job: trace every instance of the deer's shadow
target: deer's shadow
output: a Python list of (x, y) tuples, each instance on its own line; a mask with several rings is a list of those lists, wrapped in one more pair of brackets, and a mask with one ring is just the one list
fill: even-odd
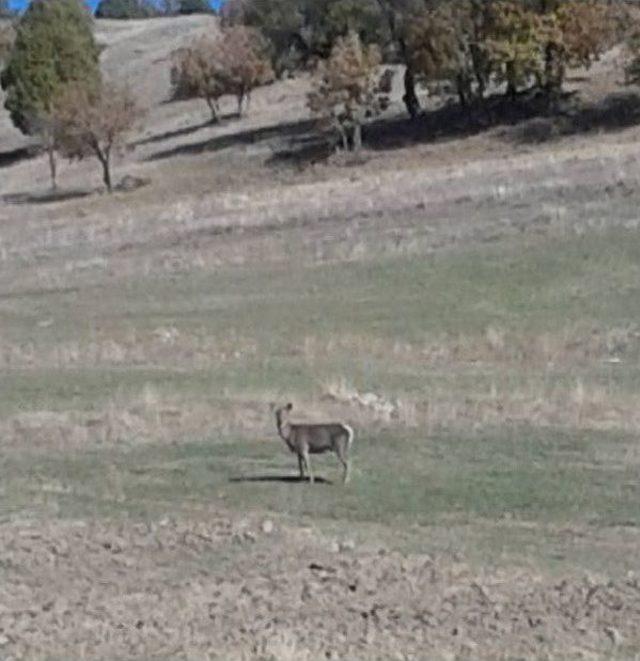
[[(309, 483), (309, 476), (302, 478), (298, 475), (252, 475), (250, 476), (238, 476), (229, 478), (229, 482), (234, 483), (302, 483)], [(334, 483), (329, 480), (316, 475), (314, 479), (316, 483), (329, 485)]]

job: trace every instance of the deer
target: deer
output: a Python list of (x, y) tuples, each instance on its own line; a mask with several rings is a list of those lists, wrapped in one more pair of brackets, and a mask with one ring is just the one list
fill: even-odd
[(276, 424), (279, 435), (285, 442), (291, 452), (297, 455), (301, 480), (304, 480), (306, 467), (310, 483), (314, 484), (314, 474), (311, 466), (310, 455), (334, 451), (343, 467), (343, 483), (348, 483), (350, 476), (350, 462), (349, 455), (354, 436), (353, 428), (347, 424), (340, 422), (319, 423), (315, 424), (291, 423), (289, 418), (293, 405), (289, 403), (284, 406), (275, 409)]

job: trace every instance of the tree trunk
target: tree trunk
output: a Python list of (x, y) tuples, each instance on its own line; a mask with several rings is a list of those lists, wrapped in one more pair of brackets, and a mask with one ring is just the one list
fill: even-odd
[(474, 76), (476, 81), (477, 89), (476, 98), (482, 100), (485, 95), (487, 84), (486, 67), (487, 69), (485, 58), (481, 50), (477, 46), (473, 45), (470, 47)]
[(362, 128), (360, 123), (356, 122), (353, 126), (352, 131), (352, 149), (355, 154), (360, 154), (362, 147)]
[(52, 191), (57, 191), (57, 163), (55, 153), (55, 148), (52, 141), (47, 147), (49, 165), (50, 171), (51, 181), (51, 185)]
[(377, 0), (380, 8), (386, 16), (391, 37), (397, 43), (400, 56), (406, 67), (404, 77), (404, 93), (403, 98), (408, 114), (413, 119), (417, 118), (420, 113), (421, 109), (420, 103), (415, 90), (415, 73), (412, 66), (408, 48), (404, 37), (398, 28), (396, 14), (392, 4), (383, 0)]
[(549, 43), (545, 50), (544, 91), (545, 89), (550, 106), (554, 106), (559, 99), (564, 80), (566, 73), (565, 63), (563, 59), (563, 54), (559, 48), (553, 43)]
[(98, 158), (102, 166), (103, 172), (103, 181), (109, 193), (112, 193), (112, 182), (110, 168), (110, 156), (107, 152), (107, 154), (98, 153)]
[(421, 109), (420, 103), (415, 90), (415, 75), (412, 66), (407, 63), (404, 76), (404, 87), (405, 91), (403, 98), (407, 111), (412, 120), (417, 118)]
[(243, 105), (245, 97), (245, 93), (244, 90), (242, 90), (238, 92), (237, 97), (237, 115), (239, 118), (242, 117), (243, 111)]
[(211, 120), (212, 123), (218, 123), (218, 110), (216, 101), (212, 98), (207, 96), (205, 99), (208, 106), (210, 110), (212, 115)]
[(517, 95), (517, 86), (515, 76), (515, 64), (511, 61), (506, 64), (507, 91), (507, 95), (511, 100), (515, 100)]
[(456, 85), (460, 103), (461, 107), (466, 108), (469, 103), (469, 87), (468, 82), (465, 78), (464, 74), (458, 74), (456, 81)]
[(348, 151), (349, 147), (349, 142), (347, 132), (345, 128), (342, 124), (338, 124), (338, 130), (343, 151)]

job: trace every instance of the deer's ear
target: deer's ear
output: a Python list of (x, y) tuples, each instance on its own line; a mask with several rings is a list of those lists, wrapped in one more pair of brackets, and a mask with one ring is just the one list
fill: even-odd
[(292, 403), (289, 403), (286, 405), (286, 409), (289, 411), (291, 411), (293, 407)]

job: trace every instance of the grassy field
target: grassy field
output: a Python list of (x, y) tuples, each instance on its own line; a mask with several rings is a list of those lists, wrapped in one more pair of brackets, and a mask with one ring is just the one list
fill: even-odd
[[(472, 553), (480, 560), (491, 558), (502, 544), (515, 554), (545, 564), (554, 558), (554, 543), (519, 544), (526, 523), (547, 531), (561, 525), (590, 529), (639, 526), (640, 452), (637, 444), (638, 336), (640, 240), (636, 233), (618, 230), (575, 238), (528, 240), (526, 252), (513, 241), (440, 255), (310, 267), (234, 269), (88, 286), (42, 296), (15, 288), (3, 297), (3, 337), (8, 344), (28, 345), (35, 364), (5, 369), (1, 398), (3, 414), (16, 420), (7, 430), (17, 438), (59, 426), (55, 447), (15, 443), (3, 455), (3, 511), (15, 516), (28, 511), (65, 517), (155, 517), (170, 509), (211, 502), (348, 528), (374, 523), (407, 531), (413, 525), (464, 528), (481, 521), (502, 524), (499, 538), (489, 535)], [(312, 489), (283, 478), (295, 475), (295, 462), (275, 433), (268, 402), (290, 398), (317, 414), (327, 410), (326, 396), (358, 423), (353, 486), (320, 485)], [(121, 431), (115, 446), (100, 435), (88, 449), (69, 442), (78, 428), (110, 424), (99, 417), (115, 410), (116, 423), (123, 409), (139, 422)], [(354, 394), (370, 392), (393, 404), (388, 416), (353, 406)], [(187, 421), (167, 433), (167, 415), (199, 401), (196, 428)], [(602, 568), (613, 565), (611, 551), (595, 547), (584, 563)], [(321, 474), (332, 481), (338, 477), (335, 461), (318, 458)], [(411, 547), (422, 534), (424, 551), (443, 542), (421, 533), (403, 541)], [(30, 423), (29, 413), (41, 410), (68, 416)], [(158, 329), (171, 329), (170, 341), (153, 348)], [(621, 569), (633, 563), (623, 552), (614, 563)], [(62, 350), (51, 353), (54, 347), (73, 347), (73, 360)], [(38, 319), (52, 320), (44, 329)]]
[[(409, 122), (403, 115), (401, 76), (397, 76), (388, 113), (366, 131), (363, 163), (305, 161), (303, 150), (317, 138), (306, 108), (307, 75), (256, 90), (249, 116), (212, 125), (201, 101), (167, 103), (169, 51), (212, 29), (215, 17), (192, 17), (98, 24), (105, 72), (126, 75), (150, 105), (145, 131), (135, 136), (116, 173), (139, 175), (149, 184), (137, 191), (101, 195), (88, 162), (63, 165), (60, 197), (49, 195), (46, 160), (22, 156), (24, 140), (2, 116), (0, 240), (0, 659), (205, 659), (279, 661), (330, 659), (639, 659), (640, 429), (640, 164), (634, 95), (619, 99), (620, 118), (607, 111), (618, 88), (616, 49), (571, 79), (567, 114), (526, 119), (494, 117), (495, 125), (445, 126), (442, 104), (425, 97), (426, 122)], [(355, 428), (353, 480), (344, 487), (335, 456), (312, 457), (318, 484), (297, 481), (297, 462), (278, 437), (270, 404), (291, 401), (299, 420), (343, 419)]]
[(215, 503), (241, 511), (258, 511), (345, 534), (348, 530), (364, 541), (379, 538), (379, 525), (397, 537), (390, 548), (430, 553), (447, 550), (453, 539), (444, 542), (438, 531), (447, 527), (457, 531), (456, 548), (477, 563), (495, 562), (504, 555), (511, 561), (526, 561), (543, 566), (564, 566), (617, 573), (635, 568), (637, 560), (624, 548), (613, 550), (605, 544), (575, 550), (572, 543), (559, 548), (558, 531), (571, 531), (584, 536), (585, 531), (621, 527), (635, 528), (640, 524), (637, 441), (629, 435), (584, 433), (514, 427), (469, 435), (441, 433), (429, 436), (386, 431), (358, 439), (354, 483), (346, 488), (340, 486), (336, 463), (323, 458), (315, 462), (325, 481), (312, 489), (297, 481), (293, 463), (269, 443), (244, 440), (220, 443), (213, 440), (193, 441), (175, 446), (147, 446), (122, 450), (102, 449), (59, 455), (17, 453), (2, 460), (4, 513), (81, 519), (124, 518), (153, 521), (171, 512), (188, 512)]

